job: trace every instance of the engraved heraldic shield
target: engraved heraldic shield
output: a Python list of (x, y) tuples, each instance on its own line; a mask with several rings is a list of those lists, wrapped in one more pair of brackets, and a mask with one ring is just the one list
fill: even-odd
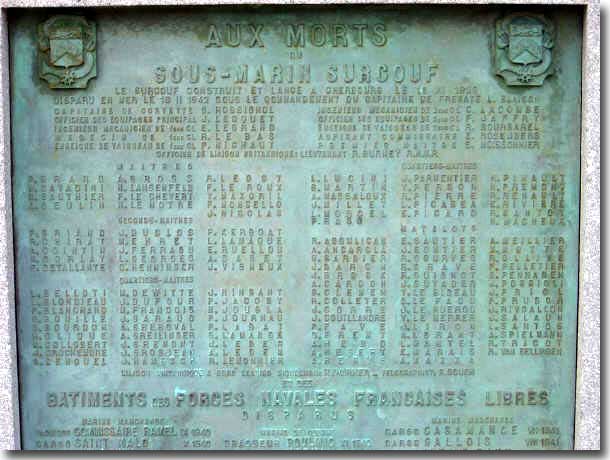
[(50, 60), (53, 65), (59, 67), (75, 67), (84, 63), (83, 52), (82, 31), (77, 27), (65, 28), (67, 29), (52, 30), (49, 38), (50, 52)]
[(509, 57), (512, 62), (519, 64), (531, 64), (540, 62), (542, 59), (543, 49), (542, 40), (543, 30), (541, 24), (531, 24), (532, 23), (514, 23), (509, 26)]
[(89, 80), (96, 76), (97, 69), (96, 64), (96, 25), (82, 17), (61, 15), (53, 17), (39, 26), (38, 34), (39, 48), (39, 77), (48, 82), (50, 88), (57, 89), (86, 88)]

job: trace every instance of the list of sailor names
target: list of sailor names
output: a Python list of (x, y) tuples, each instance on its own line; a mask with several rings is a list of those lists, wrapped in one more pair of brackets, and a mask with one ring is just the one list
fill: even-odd
[(89, 20), (97, 26), (97, 76), (83, 89), (52, 89), (35, 75), (37, 25), (47, 18), (23, 13), (12, 22), (14, 183), (23, 437), (26, 449), (561, 449), (572, 446), (579, 186), (579, 18), (567, 11), (550, 13), (558, 34), (554, 58), (562, 69), (539, 86), (510, 86), (494, 73), (491, 39), (500, 10), (422, 9), (408, 10), (307, 10), (295, 13), (157, 12), (94, 13)]

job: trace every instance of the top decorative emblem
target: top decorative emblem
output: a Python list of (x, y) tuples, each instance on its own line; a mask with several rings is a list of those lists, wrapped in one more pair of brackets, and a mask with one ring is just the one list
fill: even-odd
[(95, 77), (97, 72), (96, 61), (96, 31), (95, 24), (82, 17), (61, 15), (53, 17), (38, 27), (39, 63), (39, 77), (48, 82), (50, 88), (57, 89), (86, 88), (89, 80)]
[(495, 46), (495, 70), (496, 74), (503, 77), (508, 86), (541, 86), (546, 77), (553, 74), (554, 70), (552, 50), (554, 45), (554, 28), (552, 23), (542, 15), (519, 13), (515, 13), (497, 21), (496, 25)]

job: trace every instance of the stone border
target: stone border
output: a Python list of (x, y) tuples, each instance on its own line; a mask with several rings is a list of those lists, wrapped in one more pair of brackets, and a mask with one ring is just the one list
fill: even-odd
[(17, 356), (15, 294), (14, 284), (12, 206), (10, 115), (9, 56), (7, 18), (7, 10), (3, 7), (0, 11), (0, 449), (20, 449), (19, 398), (17, 374)]
[(582, 93), (581, 162), (580, 246), (579, 265), (579, 282), (577, 364), (575, 425), (575, 450), (600, 450), (600, 404), (600, 367), (601, 363), (600, 348), (600, 259), (601, 255), (600, 244), (601, 235), (600, 230), (600, 80), (600, 2), (592, 2), (587, 5), (583, 34)]
[[(575, 450), (600, 450), (600, 444), (600, 237), (600, 0), (325, 0), (251, 0), (247, 4), (273, 5), (388, 4), (526, 4), (581, 5), (586, 7), (583, 35), (581, 157), (581, 180), (578, 342), (575, 423)], [(20, 450), (19, 402), (17, 378), (16, 327), (13, 254), (11, 174), (9, 61), (8, 55), (7, 8), (140, 6), (237, 5), (239, 0), (0, 0), (0, 255), (0, 450)]]

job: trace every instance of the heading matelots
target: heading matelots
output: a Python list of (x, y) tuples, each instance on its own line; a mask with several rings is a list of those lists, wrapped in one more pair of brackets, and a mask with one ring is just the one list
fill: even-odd
[[(385, 45), (388, 41), (385, 24), (381, 23), (370, 24), (358, 23), (345, 24), (341, 23), (333, 24), (285, 24), (280, 27), (285, 45), (290, 48), (319, 47), (329, 46), (334, 47), (363, 47), (369, 45), (380, 47)], [(223, 24), (211, 24), (205, 27), (202, 38), (206, 48), (237, 47), (245, 47), (250, 48), (265, 47), (264, 34), (269, 25), (257, 23), (227, 23)]]

